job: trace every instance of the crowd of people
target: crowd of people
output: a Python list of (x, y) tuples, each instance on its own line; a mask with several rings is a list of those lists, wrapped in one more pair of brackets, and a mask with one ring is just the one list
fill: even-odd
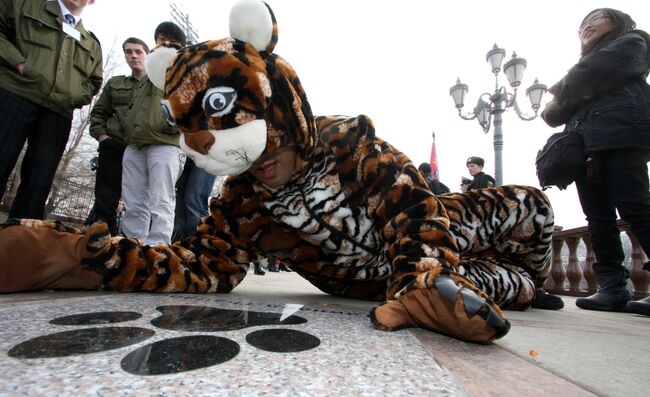
[[(498, 200), (511, 200), (509, 186), (500, 186), (484, 171), (484, 159), (472, 155), (465, 162), (472, 179), (461, 177), (461, 194), (454, 193), (431, 173), (431, 165), (423, 162), (418, 169), (398, 155), (388, 161), (386, 153), (398, 152), (388, 143), (376, 141), (367, 147), (382, 147), (386, 176), (377, 177), (362, 165), (343, 164), (334, 144), (314, 143), (310, 123), (325, 132), (322, 139), (333, 139), (344, 131), (373, 128), (367, 119), (314, 119), (301, 86), (289, 67), (278, 67), (275, 73), (287, 74), (286, 82), (302, 108), (272, 108), (274, 130), (287, 137), (270, 138), (264, 151), (236, 172), (219, 200), (213, 201), (210, 219), (202, 223), (215, 176), (196, 166), (195, 160), (207, 154), (200, 133), (185, 137), (189, 159), (182, 165), (179, 136), (199, 124), (178, 117), (178, 110), (159, 106), (166, 95), (147, 75), (144, 64), (151, 50), (141, 38), (129, 37), (121, 46), (132, 74), (108, 79), (92, 109), (90, 133), (100, 143), (93, 220), (105, 222), (108, 234), (139, 243), (127, 246), (130, 251), (143, 244), (187, 265), (182, 277), (194, 280), (191, 289), (170, 275), (167, 285), (109, 283), (114, 290), (170, 290), (202, 292), (233, 289), (243, 276), (233, 269), (247, 269), (239, 262), (256, 263), (267, 254), (277, 266), (286, 264), (322, 290), (342, 296), (374, 298), (381, 294), (389, 301), (372, 312), (373, 323), (380, 329), (394, 329), (411, 324), (472, 341), (489, 341), (506, 333), (509, 326), (495, 303), (507, 308), (561, 309), (561, 300), (540, 288), (550, 270), (550, 234), (526, 237), (537, 244), (524, 247), (519, 233), (552, 230), (552, 210), (543, 195), (534, 190), (518, 192), (536, 203), (529, 218), (517, 218), (513, 231), (491, 230), (493, 247), (466, 230), (484, 225), (466, 225), (452, 214), (473, 197), (470, 192), (478, 190)], [(591, 235), (600, 289), (597, 294), (577, 300), (577, 306), (589, 310), (629, 311), (650, 315), (650, 297), (633, 302), (626, 285), (628, 276), (616, 221), (616, 211), (629, 223), (645, 252), (650, 254), (650, 194), (647, 165), (650, 155), (650, 89), (646, 81), (650, 67), (650, 37), (625, 13), (608, 8), (591, 11), (579, 27), (582, 54), (577, 64), (550, 91), (554, 97), (542, 114), (548, 125), (581, 129), (589, 156), (588, 173), (576, 183)], [(43, 219), (45, 202), (70, 131), (73, 110), (89, 104), (102, 86), (102, 58), (100, 42), (81, 24), (82, 11), (95, 0), (0, 1), (0, 195), (26, 141), (27, 149), (21, 170), (21, 183), (9, 214), (10, 218)], [(93, 262), (103, 277), (110, 272), (98, 258), (120, 255), (122, 267), (131, 266), (126, 244), (102, 241), (102, 226), (94, 222), (85, 238), (99, 245), (102, 254), (74, 253), (86, 265)], [(468, 334), (458, 313), (434, 319), (422, 307), (430, 304), (438, 314), (457, 303), (448, 291), (460, 291), (468, 314), (476, 304), (485, 316), (484, 335)], [(171, 22), (162, 22), (152, 35), (157, 47), (183, 51), (187, 44), (182, 30)], [(324, 191), (346, 198), (310, 208), (308, 202), (323, 200)], [(365, 180), (373, 180), (373, 186), (356, 186), (349, 170), (364, 172)], [(33, 288), (7, 277), (3, 291)], [(258, 49), (263, 57), (272, 54), (275, 37)], [(28, 233), (11, 224), (0, 231), (13, 234)], [(355, 161), (371, 152), (357, 143)], [(50, 232), (16, 238), (48, 240)], [(337, 193), (329, 178), (335, 174), (342, 185)], [(23, 259), (10, 257), (2, 265), (15, 266)], [(148, 269), (153, 274), (166, 261), (157, 262)], [(117, 217), (120, 199), (124, 206), (124, 216)], [(281, 116), (307, 121), (285, 123)], [(355, 196), (354, 189), (367, 189), (366, 195)], [(166, 249), (173, 240), (187, 240)], [(76, 244), (83, 235), (71, 234)], [(340, 231), (330, 225), (345, 225)], [(18, 249), (18, 243), (3, 250)], [(20, 18), (27, 13), (35, 18)]]

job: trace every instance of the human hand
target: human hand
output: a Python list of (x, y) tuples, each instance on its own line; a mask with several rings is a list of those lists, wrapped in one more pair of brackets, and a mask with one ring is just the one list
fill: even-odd
[(97, 139), (99, 143), (103, 142), (105, 140), (111, 138), (107, 135), (105, 134), (101, 134), (103, 135), (100, 135)]
[(20, 63), (15, 66), (17, 71), (21, 74), (24, 74), (24, 71), (25, 63)]

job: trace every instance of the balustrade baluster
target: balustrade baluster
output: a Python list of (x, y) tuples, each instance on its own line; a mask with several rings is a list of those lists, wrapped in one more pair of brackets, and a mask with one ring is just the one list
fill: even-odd
[(562, 248), (564, 244), (564, 239), (560, 238), (553, 238), (552, 245), (552, 262), (551, 277), (547, 282), (547, 284), (551, 284), (548, 281), (552, 281), (552, 287), (544, 286), (547, 290), (558, 293), (566, 293), (567, 289), (564, 284), (565, 284), (566, 275), (562, 261), (561, 254)]
[(647, 260), (637, 239), (631, 231), (627, 230), (626, 232), (631, 242), (632, 248), (630, 265), (629, 269), (630, 273), (630, 278), (634, 288), (633, 293), (633, 297), (636, 299), (643, 298), (648, 295), (648, 288), (650, 284), (650, 272), (645, 271), (642, 267)]
[(582, 279), (582, 271), (578, 264), (577, 248), (580, 241), (580, 237), (571, 237), (565, 239), (567, 245), (569, 250), (569, 256), (567, 268), (566, 273), (567, 278), (569, 281), (569, 291), (573, 294), (581, 292), (580, 286)]
[(589, 233), (582, 236), (582, 241), (584, 242), (586, 250), (586, 255), (585, 262), (583, 268), (583, 276), (586, 281), (587, 285), (587, 291), (590, 295), (596, 292), (598, 288), (598, 284), (596, 274), (593, 269), (593, 265), (595, 262), (595, 257)]

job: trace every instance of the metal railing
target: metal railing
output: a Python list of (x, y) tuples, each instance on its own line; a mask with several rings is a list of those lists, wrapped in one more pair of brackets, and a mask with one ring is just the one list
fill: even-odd
[[(544, 286), (547, 291), (560, 295), (579, 296), (586, 296), (595, 293), (598, 287), (596, 275), (593, 269), (595, 258), (589, 233), (587, 227), (583, 227), (565, 230), (558, 226), (553, 234), (552, 251), (552, 268), (551, 273)], [(631, 245), (631, 251), (626, 255), (625, 264), (630, 272), (630, 282), (633, 295), (635, 299), (647, 297), (650, 293), (648, 289), (650, 284), (650, 273), (642, 268), (647, 259), (638, 241), (630, 229), (629, 224), (619, 220), (619, 230), (627, 236)], [(580, 257), (577, 252), (581, 241), (584, 245), (584, 256)], [(569, 251), (565, 262), (563, 252), (564, 247)]]
[[(71, 180), (67, 179), (60, 181), (57, 189), (53, 189), (48, 198), (46, 206), (46, 219), (55, 219), (60, 220), (71, 226), (77, 227), (82, 225), (94, 203), (94, 190), (92, 184), (86, 184)], [(14, 190), (9, 183), (0, 204), (0, 211), (8, 212), (15, 197)]]

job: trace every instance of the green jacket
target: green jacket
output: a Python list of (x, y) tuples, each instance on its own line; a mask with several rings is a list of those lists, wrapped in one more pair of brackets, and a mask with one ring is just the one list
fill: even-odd
[[(91, 102), (92, 97), (99, 91), (102, 81), (102, 53), (99, 41), (79, 23), (76, 28), (80, 33), (80, 41), (63, 32), (62, 25), (64, 20), (57, 0), (0, 0), (0, 87), (43, 107), (44, 107), (71, 119), (73, 110)], [(19, 73), (15, 66), (25, 62), (24, 74)]]
[(123, 121), (123, 126), (125, 134), (125, 143), (139, 149), (148, 145), (155, 144), (160, 144), (179, 145), (179, 134), (176, 128), (170, 125), (166, 120), (163, 115), (161, 104), (161, 100), (163, 96), (163, 92), (152, 84), (148, 77), (145, 77), (136, 84), (131, 101)]
[(90, 117), (90, 135), (96, 139), (103, 135), (107, 135), (112, 139), (121, 144), (126, 144), (123, 123), (135, 89), (139, 82), (134, 76), (114, 76), (104, 86), (101, 93), (93, 106)]

